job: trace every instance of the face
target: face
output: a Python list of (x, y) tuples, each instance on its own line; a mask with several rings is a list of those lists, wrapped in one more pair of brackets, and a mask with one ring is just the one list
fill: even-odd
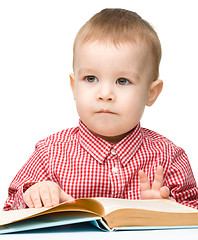
[(81, 120), (92, 132), (106, 140), (113, 143), (116, 143), (126, 136), (139, 122), (142, 116), (146, 104), (151, 105), (149, 101), (153, 95), (152, 92), (152, 84), (149, 80), (150, 64), (147, 50), (143, 43), (137, 44), (123, 44), (116, 47), (112, 44), (107, 44), (96, 42), (90, 42), (76, 47), (76, 51), (74, 67), (74, 74), (70, 75), (71, 84), (78, 113)]

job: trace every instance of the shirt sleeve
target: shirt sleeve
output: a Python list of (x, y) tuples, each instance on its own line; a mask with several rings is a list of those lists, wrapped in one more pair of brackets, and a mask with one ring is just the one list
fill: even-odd
[(187, 156), (183, 149), (177, 149), (173, 155), (172, 161), (170, 166), (168, 170), (165, 175), (164, 181), (164, 185), (168, 186), (170, 190), (170, 196), (176, 200), (178, 202), (187, 206), (193, 207), (198, 209), (198, 190), (197, 186), (191, 167)]
[(14, 210), (24, 208), (28, 207), (27, 206), (23, 199), (23, 194), (29, 187), (38, 182), (43, 181), (51, 180), (49, 172), (49, 159), (48, 154), (47, 147), (44, 140), (37, 143), (34, 153), (32, 155), (29, 159), (20, 170), (12, 181), (9, 187), (8, 192), (8, 197), (5, 203), (3, 211), (4, 210)]

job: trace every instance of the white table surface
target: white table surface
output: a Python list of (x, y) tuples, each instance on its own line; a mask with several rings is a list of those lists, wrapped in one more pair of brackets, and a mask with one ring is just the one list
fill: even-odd
[(159, 239), (160, 240), (165, 239), (170, 240), (174, 239), (185, 240), (198, 239), (198, 229), (183, 229), (161, 230), (156, 230), (134, 231), (126, 231), (108, 232), (104, 232), (98, 229), (93, 226), (85, 224), (78, 225), (72, 225), (65, 227), (58, 227), (45, 230), (39, 230), (28, 232), (22, 233), (8, 234), (0, 235), (0, 240), (32, 240), (37, 239), (41, 240), (45, 239), (50, 240), (61, 240), (66, 239), (85, 240), (83, 239), (90, 240), (88, 239), (95, 240), (117, 240), (138, 239), (138, 240), (142, 239), (151, 240), (149, 239), (155, 240)]

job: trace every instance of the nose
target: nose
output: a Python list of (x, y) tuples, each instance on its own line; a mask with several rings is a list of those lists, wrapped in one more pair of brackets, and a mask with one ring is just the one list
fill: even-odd
[(115, 95), (111, 86), (110, 86), (103, 84), (100, 88), (98, 92), (98, 98), (97, 96), (98, 101), (114, 101), (115, 99)]

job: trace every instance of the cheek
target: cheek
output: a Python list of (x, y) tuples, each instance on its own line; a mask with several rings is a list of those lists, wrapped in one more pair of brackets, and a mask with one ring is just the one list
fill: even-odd
[(129, 117), (136, 119), (136, 118), (140, 118), (142, 116), (144, 109), (145, 105), (143, 105), (139, 102), (134, 101), (130, 103), (129, 102), (128, 106), (123, 107), (123, 111), (125, 114), (125, 116), (131, 118)]
[(81, 112), (86, 111), (88, 105), (87, 104), (86, 99), (78, 95), (78, 97), (76, 99), (76, 107), (78, 112)]
[(85, 115), (89, 113), (90, 106), (90, 102), (89, 98), (90, 100), (88, 93), (86, 93), (83, 91), (77, 91), (76, 94), (75, 103), (76, 101), (76, 108), (78, 113), (81, 119), (84, 115)]
[(75, 92), (76, 98), (77, 99), (79, 99), (79, 101), (86, 101), (86, 99), (90, 99), (91, 97), (91, 93), (93, 92), (91, 88), (85, 87), (87, 86), (83, 83), (78, 83), (76, 86)]
[(145, 106), (146, 102), (146, 93), (144, 92), (140, 92), (136, 91), (135, 93), (130, 95), (130, 97), (126, 98), (124, 102), (120, 107), (121, 111), (123, 111), (124, 114), (125, 112), (125, 116), (130, 116), (134, 118), (138, 118), (141, 117), (144, 111)]

